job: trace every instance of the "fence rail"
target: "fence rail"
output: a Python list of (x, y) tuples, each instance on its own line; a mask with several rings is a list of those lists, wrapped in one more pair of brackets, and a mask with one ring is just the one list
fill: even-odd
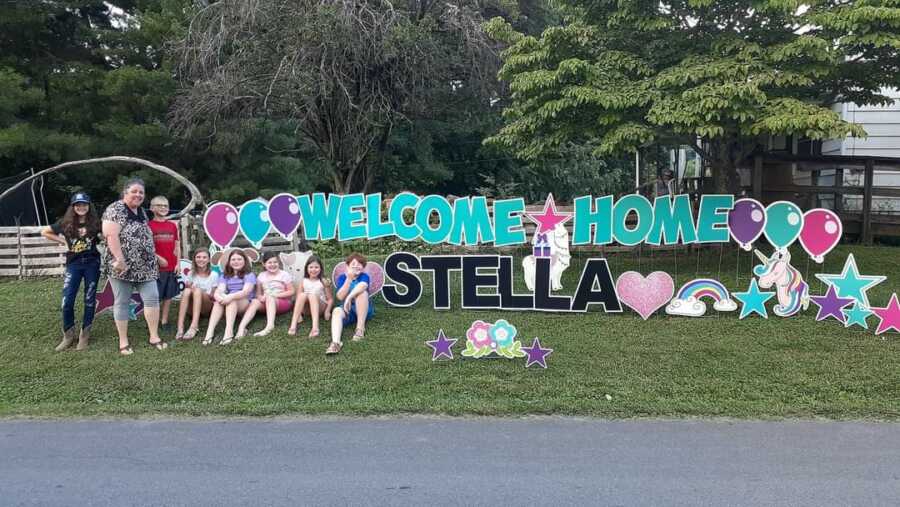
[(64, 269), (66, 248), (47, 240), (41, 236), (42, 226), (26, 226), (24, 227), (0, 227), (0, 276), (10, 277), (47, 276), (60, 275), (64, 273)]

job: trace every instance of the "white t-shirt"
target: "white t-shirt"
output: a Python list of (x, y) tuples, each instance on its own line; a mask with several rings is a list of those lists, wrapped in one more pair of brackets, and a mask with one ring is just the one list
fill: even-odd
[(192, 287), (200, 288), (205, 293), (210, 294), (214, 291), (218, 284), (218, 273), (212, 272), (206, 276), (202, 276), (192, 273), (186, 278), (186, 284)]

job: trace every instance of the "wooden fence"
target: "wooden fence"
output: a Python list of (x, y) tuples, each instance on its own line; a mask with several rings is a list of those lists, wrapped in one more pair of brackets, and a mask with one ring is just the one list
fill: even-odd
[(13, 276), (18, 277), (60, 275), (64, 273), (66, 247), (47, 240), (41, 236), (42, 226), (27, 226), (25, 227), (0, 227), (0, 276), (8, 277)]

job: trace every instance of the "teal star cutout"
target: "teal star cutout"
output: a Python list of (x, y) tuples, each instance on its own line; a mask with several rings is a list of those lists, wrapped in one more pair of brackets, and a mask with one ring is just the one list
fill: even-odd
[(837, 297), (849, 297), (854, 299), (857, 303), (867, 308), (871, 307), (867, 296), (867, 290), (883, 282), (886, 278), (885, 276), (875, 275), (860, 275), (857, 266), (854, 256), (851, 252), (846, 259), (841, 275), (829, 274), (816, 274), (817, 278), (826, 284), (834, 286), (837, 292)]
[(843, 310), (843, 312), (847, 318), (845, 323), (845, 327), (849, 327), (855, 324), (868, 330), (867, 317), (873, 314), (873, 312), (867, 308), (863, 306), (857, 301), (852, 308)]
[(773, 292), (760, 292), (758, 287), (757, 280), (753, 278), (746, 292), (734, 292), (731, 294), (743, 304), (738, 318), (743, 319), (753, 313), (756, 313), (764, 318), (768, 318), (767, 310), (764, 304), (776, 294)]

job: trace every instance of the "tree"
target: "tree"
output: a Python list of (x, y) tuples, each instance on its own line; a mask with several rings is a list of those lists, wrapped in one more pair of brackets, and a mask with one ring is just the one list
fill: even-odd
[(300, 139), (313, 147), (319, 159), (328, 163), (332, 191), (369, 190), (382, 168), (387, 147), (396, 126), (411, 119), (433, 117), (469, 101), (470, 96), (480, 95), (485, 105), (495, 86), (496, 58), (481, 27), (482, 18), (475, 2), (417, 0), (395, 3), (373, 0), (300, 0), (292, 2), (222, 0), (200, 9), (185, 36), (175, 45), (183, 88), (172, 112), (173, 125), (183, 136), (192, 136), (198, 128), (215, 133), (221, 122), (237, 118), (265, 118), (293, 123)]
[(570, 0), (564, 25), (546, 29), (539, 38), (522, 35), (497, 17), (488, 24), (488, 33), (510, 45), (502, 54), (501, 78), (509, 83), (512, 99), (504, 114), (507, 124), (488, 141), (529, 160), (551, 154), (569, 142), (589, 146), (598, 156), (634, 150), (653, 141), (691, 144), (713, 168), (718, 191), (736, 191), (739, 186), (736, 166), (758, 146), (761, 136), (791, 134), (816, 139), (866, 135), (860, 126), (842, 120), (830, 107), (837, 102), (872, 104), (889, 102), (878, 90), (900, 85), (900, 3), (893, 0)]

